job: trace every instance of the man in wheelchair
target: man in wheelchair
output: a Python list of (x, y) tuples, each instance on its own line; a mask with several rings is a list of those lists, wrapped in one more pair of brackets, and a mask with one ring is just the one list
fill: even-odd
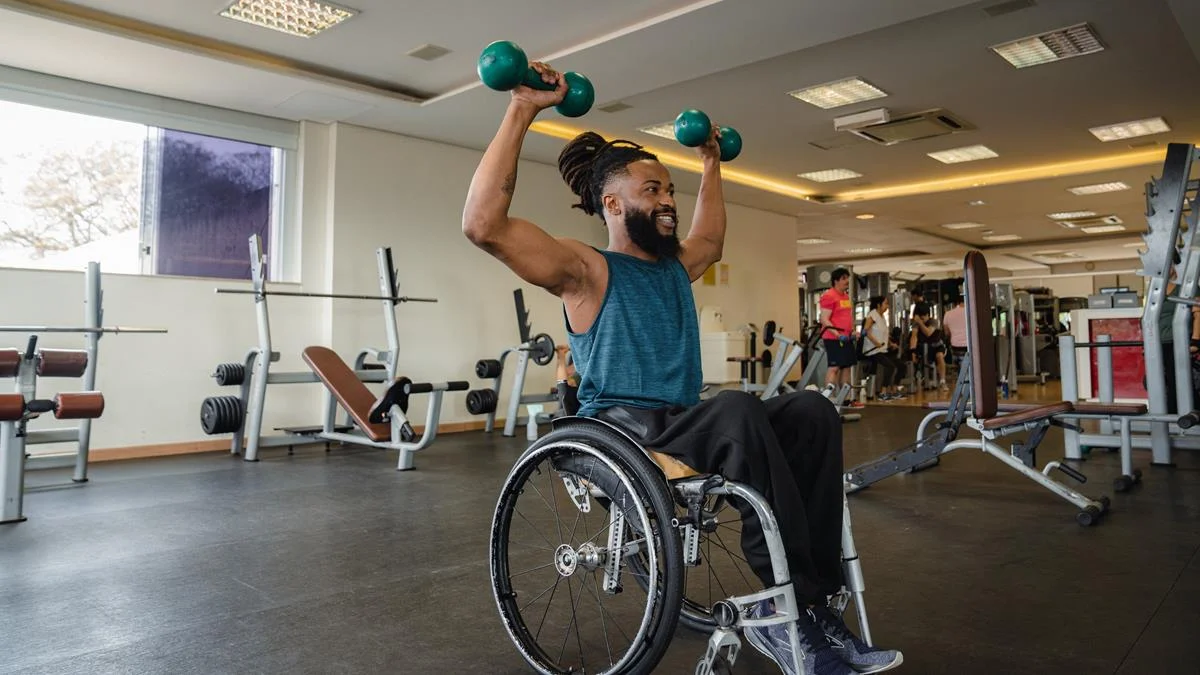
[[(539, 111), (561, 102), (567, 88), (563, 77), (542, 63), (533, 66), (556, 91), (541, 91), (521, 86), (514, 90), (508, 109), (471, 182), (464, 209), (462, 228), (469, 240), (507, 265), (522, 279), (562, 298), (570, 348), (579, 377), (577, 415), (607, 421), (646, 447), (671, 456), (702, 474), (715, 474), (756, 489), (769, 505), (777, 524), (797, 602), (796, 623), (802, 655), (794, 656), (784, 623), (746, 626), (745, 637), (789, 674), (834, 675), (888, 670), (903, 661), (899, 651), (872, 647), (849, 630), (827, 600), (842, 587), (843, 477), (841, 422), (834, 406), (817, 392), (799, 392), (766, 400), (738, 391), (725, 391), (701, 402), (701, 370), (697, 314), (690, 284), (721, 258), (726, 226), (716, 125), (707, 142), (698, 148), (704, 171), (688, 236), (680, 242), (673, 185), (666, 167), (639, 145), (625, 141), (609, 141), (589, 131), (568, 142), (559, 157), (560, 174), (580, 201), (572, 207), (600, 218), (608, 231), (609, 247), (602, 251), (573, 239), (552, 237), (531, 222), (508, 215), (516, 184), (517, 162), (523, 139)], [(755, 509), (742, 500), (731, 500), (742, 516), (741, 546), (749, 566), (766, 588), (776, 585), (764, 529)], [(750, 618), (770, 617), (775, 608), (767, 599), (753, 605)], [(585, 564), (582, 550), (567, 551), (560, 566)]]

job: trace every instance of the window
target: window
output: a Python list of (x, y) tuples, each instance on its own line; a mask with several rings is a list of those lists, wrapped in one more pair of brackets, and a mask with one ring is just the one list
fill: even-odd
[[(283, 238), (285, 165), (290, 153), (284, 148), (177, 129), (0, 99), (0, 267), (82, 270), (89, 261), (99, 261), (104, 272), (239, 279), (250, 279), (249, 236), (257, 233), (270, 254)], [(281, 265), (271, 264), (273, 280), (281, 276)]]

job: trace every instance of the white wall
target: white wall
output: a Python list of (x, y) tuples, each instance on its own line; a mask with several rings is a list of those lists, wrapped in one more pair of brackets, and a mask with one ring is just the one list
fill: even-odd
[[(374, 250), (390, 245), (403, 295), (437, 297), (437, 304), (409, 303), (397, 308), (401, 348), (399, 372), (415, 380), (463, 379), (481, 387), (473, 372), (476, 359), (493, 358), (518, 339), (511, 291), (522, 286), (533, 329), (565, 341), (560, 301), (541, 290), (524, 284), (506, 267), (469, 243), (461, 232), (461, 209), (480, 152), (356, 127), (305, 123), (302, 128), (299, 174), (302, 182), (298, 207), (302, 285), (275, 285), (282, 289), (373, 294), (379, 292)], [(224, 393), (209, 377), (215, 363), (240, 360), (257, 338), (251, 297), (214, 294), (214, 287), (248, 287), (247, 283), (200, 279), (105, 275), (105, 323), (167, 327), (167, 335), (109, 335), (102, 339), (98, 386), (108, 399), (105, 415), (93, 425), (93, 449), (209, 440), (199, 428), (199, 407), (204, 397)], [(798, 314), (794, 256), (795, 228), (790, 218), (731, 205), (724, 263), (729, 265), (729, 286), (694, 285), (697, 305), (721, 305), (728, 329), (772, 319), (788, 327)], [(298, 354), (308, 344), (328, 344), (349, 361), (361, 347), (386, 347), (379, 303), (275, 297), (270, 300), (273, 346), (282, 355), (274, 370), (308, 370)], [(0, 285), (7, 289), (0, 322), (8, 324), (80, 324), (83, 318), (83, 273), (0, 269)], [(570, 236), (604, 248), (608, 237), (599, 220), (568, 208), (575, 201), (554, 167), (522, 161), (512, 213), (531, 219), (556, 236)], [(274, 385), (268, 390), (265, 427), (318, 423), (322, 398), (320, 384)], [(461, 392), (444, 400), (442, 422), (471, 421)], [(534, 367), (525, 391), (550, 390), (554, 370)], [(44, 346), (82, 347), (79, 336), (46, 336)], [(78, 380), (42, 380), (41, 393), (72, 389)], [(678, 196), (681, 223), (690, 222), (694, 196)], [(409, 413), (422, 421), (427, 397), (419, 395)], [(0, 345), (21, 345), (24, 335), (0, 336)], [(33, 429), (64, 426), (51, 419), (34, 421)]]

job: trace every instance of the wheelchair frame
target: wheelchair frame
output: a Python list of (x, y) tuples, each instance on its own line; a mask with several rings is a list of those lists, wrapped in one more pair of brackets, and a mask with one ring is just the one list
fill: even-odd
[[(711, 614), (716, 625), (694, 672), (699, 675), (721, 672), (735, 663), (741, 648), (740, 632), (747, 628), (784, 623), (791, 643), (795, 673), (804, 673), (796, 619), (800, 613), (776, 519), (764, 497), (750, 486), (705, 474), (671, 480), (650, 452), (621, 429), (605, 421), (569, 415), (552, 421), (552, 431), (530, 446), (515, 463), (505, 481), (494, 521), (490, 555), (493, 590), (507, 631), (529, 664), (542, 672), (548, 672), (530, 659), (505, 610), (503, 594), (514, 592), (497, 575), (505, 565), (497, 557), (508, 553), (499, 551), (496, 539), (506, 493), (514, 489), (513, 480), (529, 472), (528, 462), (541, 460), (558, 448), (568, 453), (583, 446), (600, 455), (610, 455), (618, 461), (607, 461), (608, 468), (616, 472), (623, 485), (635, 483), (634, 472), (623, 471), (619, 465), (631, 462), (651, 464), (662, 483), (657, 486), (635, 486), (642, 491), (662, 488), (678, 506), (687, 506), (689, 514), (698, 513), (698, 505), (709, 495), (738, 497), (751, 505), (757, 513), (767, 542), (775, 583), (771, 587), (748, 594), (732, 596), (712, 603)], [(843, 494), (842, 562), (844, 575), (843, 588), (832, 597), (831, 606), (843, 614), (853, 598), (862, 640), (872, 643), (864, 602), (865, 582), (852, 534), (848, 502)], [(620, 559), (636, 554), (622, 539), (625, 527), (623, 514), (613, 515), (605, 550), (590, 549), (564, 553), (571, 561), (590, 555), (603, 561), (605, 593), (620, 592)], [(698, 564), (700, 529), (691, 516), (671, 519), (668, 531), (674, 531), (681, 539), (682, 556), (677, 560), (666, 560), (664, 567), (677, 564), (681, 577), (687, 566)], [(578, 476), (560, 471), (559, 476), (576, 506), (583, 512), (590, 510), (589, 495), (596, 496), (596, 485), (582, 486)], [(627, 655), (605, 673), (650, 672), (660, 659), (661, 655), (635, 671), (626, 669), (630, 660), (636, 662), (639, 657)], [(684, 593), (680, 592), (677, 606), (660, 608), (670, 625), (660, 633), (669, 636), (680, 616)], [(751, 618), (748, 611), (761, 600), (774, 600), (775, 614), (762, 618)], [(609, 447), (597, 447), (596, 437), (611, 437), (614, 441)], [(600, 572), (598, 563), (592, 572)], [(578, 570), (572, 564), (571, 575)], [(630, 653), (639, 646), (630, 645)]]

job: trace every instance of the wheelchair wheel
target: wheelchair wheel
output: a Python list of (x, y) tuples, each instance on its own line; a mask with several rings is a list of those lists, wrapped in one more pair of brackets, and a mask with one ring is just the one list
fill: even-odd
[(538, 673), (642, 674), (651, 672), (667, 650), (679, 618), (684, 573), (681, 542), (673, 523), (674, 513), (668, 486), (641, 449), (607, 428), (577, 423), (554, 430), (535, 443), (521, 456), (505, 481), (492, 525), (490, 556), (493, 590), (504, 625), (522, 656)]

